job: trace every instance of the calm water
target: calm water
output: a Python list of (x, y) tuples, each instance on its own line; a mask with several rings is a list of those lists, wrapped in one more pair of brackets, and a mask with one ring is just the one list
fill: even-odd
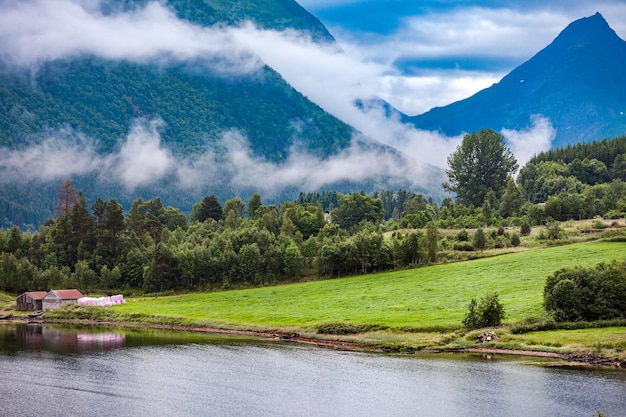
[(502, 356), (456, 355), (414, 357), (351, 353), (273, 342), (201, 334), (29, 325), (0, 325), (0, 416), (13, 416), (294, 416), (539, 416), (590, 417), (600, 409), (610, 417), (626, 416), (626, 372), (613, 370), (586, 370), (535, 366), (528, 363), (534, 359)]

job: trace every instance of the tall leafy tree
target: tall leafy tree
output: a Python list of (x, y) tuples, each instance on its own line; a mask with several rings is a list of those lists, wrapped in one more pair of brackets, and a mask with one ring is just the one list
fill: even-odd
[(86, 202), (83, 194), (79, 193), (77, 201), (68, 215), (72, 234), (72, 244), (77, 254), (77, 258), (81, 259), (85, 259), (90, 256), (94, 249), (96, 244), (95, 237), (95, 220), (94, 216), (90, 215), (88, 211)]
[(254, 193), (252, 197), (250, 199), (248, 203), (248, 207), (247, 212), (249, 218), (251, 219), (255, 219), (256, 217), (256, 211), (262, 206), (262, 202), (261, 197), (258, 193)]
[(224, 208), (223, 212), (225, 219), (231, 211), (236, 217), (241, 218), (245, 215), (245, 203), (238, 197), (234, 197), (226, 202)]
[(363, 194), (357, 193), (353, 193), (341, 197), (339, 201), (339, 207), (332, 211), (331, 214), (333, 221), (338, 224), (344, 229), (349, 229), (357, 225), (362, 221), (368, 221), (376, 224), (383, 220), (384, 216), (383, 201), (379, 198), (369, 197)]
[(500, 213), (502, 217), (509, 217), (518, 215), (519, 212), (524, 202), (523, 196), (520, 190), (517, 186), (513, 178), (509, 178), (508, 182), (500, 203)]
[(443, 184), (445, 189), (456, 193), (458, 202), (468, 205), (481, 206), (490, 191), (494, 192), (497, 198), (501, 197), (506, 187), (509, 176), (517, 170), (518, 164), (512, 152), (505, 146), (504, 139), (500, 134), (490, 129), (485, 129), (465, 136), (461, 144), (448, 158), (448, 168), (446, 172), (449, 180)]
[(100, 242), (104, 251), (104, 256), (107, 261), (108, 266), (113, 267), (118, 258), (119, 254), (121, 235), (125, 229), (124, 212), (122, 206), (114, 200), (109, 200), (111, 201), (105, 204), (105, 208), (103, 216), (103, 222), (97, 226), (100, 234)]

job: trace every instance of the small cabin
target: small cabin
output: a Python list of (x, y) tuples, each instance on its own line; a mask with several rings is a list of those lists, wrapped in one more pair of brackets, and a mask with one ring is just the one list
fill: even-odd
[(42, 303), (42, 310), (54, 309), (60, 307), (64, 305), (73, 303), (84, 296), (81, 292), (75, 289), (68, 289), (64, 290), (52, 290), (47, 293), (43, 298)]
[(16, 302), (16, 310), (30, 310), (35, 311), (42, 310), (42, 301), (47, 293), (46, 291), (33, 291), (29, 292), (26, 292), (17, 297)]

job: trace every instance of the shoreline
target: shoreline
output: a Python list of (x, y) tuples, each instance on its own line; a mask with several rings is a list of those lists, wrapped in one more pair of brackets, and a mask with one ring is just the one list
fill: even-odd
[(564, 353), (526, 349), (510, 349), (498, 347), (477, 345), (473, 347), (459, 348), (434, 348), (417, 350), (411, 349), (403, 351), (351, 341), (304, 336), (294, 332), (288, 333), (254, 330), (243, 330), (202, 326), (149, 323), (140, 323), (129, 321), (99, 320), (87, 319), (68, 319), (42, 318), (14, 317), (4, 322), (49, 323), (83, 325), (112, 326), (143, 329), (152, 329), (245, 336), (263, 339), (268, 339), (346, 351), (359, 352), (410, 355), (422, 354), (457, 353), (499, 354), (553, 359), (560, 360), (552, 364), (543, 364), (547, 366), (594, 366), (609, 367), (626, 370), (626, 360), (606, 358), (588, 353)]

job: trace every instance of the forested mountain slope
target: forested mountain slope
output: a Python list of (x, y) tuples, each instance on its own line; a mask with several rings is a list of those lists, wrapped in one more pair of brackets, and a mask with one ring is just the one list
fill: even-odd
[[(224, 200), (235, 195), (233, 178), (238, 176), (236, 161), (281, 164), (294, 148), (312, 157), (324, 159), (342, 152), (352, 144), (354, 129), (324, 111), (290, 86), (276, 71), (265, 65), (249, 51), (230, 50), (223, 43), (216, 52), (185, 57), (183, 48), (147, 58), (110, 57), (108, 51), (86, 52), (81, 50), (59, 57), (37, 59), (27, 64), (16, 63), (7, 51), (0, 51), (0, 145), (4, 153), (0, 166), (0, 219), (7, 224), (38, 224), (50, 217), (59, 185), (65, 180), (59, 172), (68, 172), (77, 187), (85, 192), (88, 201), (97, 196), (116, 198), (126, 205), (138, 197), (150, 198), (161, 196), (166, 203), (187, 210), (204, 196), (213, 193)], [(216, 39), (226, 42), (233, 38), (225, 29), (251, 20), (256, 28), (277, 30), (294, 29), (307, 32), (316, 42), (334, 42), (333, 38), (317, 19), (292, 0), (237, 1), (207, 0), (152, 2), (144, 0), (105, 1), (80, 4), (89, 17), (109, 23), (123, 16), (156, 16), (172, 20), (168, 13), (175, 15), (177, 28), (204, 36), (209, 29), (215, 32)], [(255, 187), (249, 181), (236, 190), (243, 196)], [(248, 180), (264, 181), (263, 175), (248, 175)], [(28, 169), (33, 160), (40, 162), (41, 169)], [(23, 4), (38, 4), (35, 0)]]

